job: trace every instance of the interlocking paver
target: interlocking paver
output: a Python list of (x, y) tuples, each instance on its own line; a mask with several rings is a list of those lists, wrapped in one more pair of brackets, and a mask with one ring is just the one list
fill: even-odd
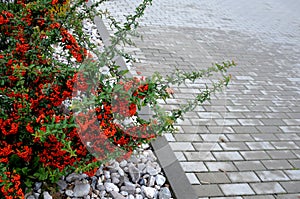
[(293, 168), (298, 169), (300, 169), (300, 159), (297, 159), (293, 160), (288, 160), (291, 164), (293, 167)]
[(228, 142), (224, 143), (220, 143), (220, 145), (224, 150), (229, 151), (234, 151), (245, 150), (249, 150), (248, 146), (243, 142)]
[(290, 182), (282, 182), (280, 183), (283, 187), (288, 193), (299, 193), (300, 181), (292, 181)]
[(207, 171), (207, 169), (205, 165), (201, 162), (180, 162), (181, 165), (184, 171), (189, 172), (198, 172)]
[(300, 170), (285, 170), (285, 173), (288, 175), (290, 179), (295, 180), (300, 180)]
[(193, 151), (195, 150), (193, 146), (190, 142), (174, 142), (170, 143), (170, 145), (172, 149), (172, 150), (177, 151), (187, 151), (191, 150)]
[(253, 171), (258, 170), (264, 170), (266, 169), (260, 161), (238, 161), (234, 162), (234, 163), (240, 172), (241, 171), (250, 171), (255, 170)]
[(176, 140), (176, 141), (183, 142), (181, 141), (186, 141), (193, 142), (202, 141), (202, 140), (198, 134), (189, 134), (185, 133), (183, 134), (175, 134), (174, 136)]
[(217, 185), (211, 184), (213, 185), (195, 185), (194, 188), (197, 195), (201, 197), (202, 196), (223, 196), (223, 194), (219, 187)]
[(286, 193), (286, 192), (281, 185), (277, 182), (265, 182), (261, 183), (250, 183), (250, 185), (257, 194), (267, 194), (282, 193)]
[(296, 145), (293, 141), (282, 141), (278, 142), (271, 142), (273, 146), (277, 149), (299, 149), (300, 147)]
[(256, 141), (272, 141), (279, 140), (278, 137), (277, 138), (274, 134), (266, 133), (261, 133), (259, 134), (251, 134), (251, 135), (254, 139)]
[(225, 195), (251, 195), (255, 194), (251, 187), (248, 184), (244, 183), (240, 183), (236, 184), (232, 183), (230, 184), (221, 184), (220, 187), (222, 191), (223, 191)]
[(286, 160), (263, 160), (262, 162), (264, 166), (268, 169), (274, 170), (275, 169), (291, 169), (294, 167)]
[(204, 152), (200, 152), (196, 151), (198, 152), (184, 152), (185, 156), (186, 156), (187, 160), (192, 161), (203, 161), (208, 160), (213, 161), (211, 160), (216, 160), (216, 159), (212, 154), (212, 153), (208, 151)]
[(222, 149), (219, 144), (220, 143), (214, 142), (204, 142), (206, 143), (200, 142), (195, 142), (194, 144), (193, 142), (194, 148), (198, 151), (222, 151)]
[(205, 162), (206, 165), (209, 171), (236, 171), (237, 169), (232, 162)]
[(240, 152), (243, 157), (247, 160), (257, 160), (270, 159), (270, 156), (264, 151), (242, 151)]
[(194, 173), (186, 173), (186, 175), (188, 179), (191, 184), (200, 184), (200, 182)]
[(295, 153), (294, 155), (291, 151), (285, 150), (279, 150), (277, 151), (268, 151), (268, 153), (271, 157), (273, 159), (291, 159), (296, 158)]
[(273, 170), (275, 171), (256, 171), (257, 176), (264, 182), (267, 181), (285, 181), (290, 180), (288, 176), (282, 171), (278, 170)]
[(256, 172), (250, 171), (246, 172), (227, 172), (228, 177), (231, 181), (236, 183), (239, 182), (260, 182), (260, 180), (255, 173)]
[(215, 156), (217, 160), (221, 161), (226, 160), (243, 160), (243, 157), (237, 152), (212, 152), (214, 156)]
[(198, 178), (202, 184), (207, 184), (224, 183), (229, 183), (230, 181), (224, 172), (213, 172), (209, 173), (198, 173), (196, 174)]
[(272, 146), (270, 142), (245, 142), (248, 147), (252, 150), (262, 150), (275, 149), (273, 145)]

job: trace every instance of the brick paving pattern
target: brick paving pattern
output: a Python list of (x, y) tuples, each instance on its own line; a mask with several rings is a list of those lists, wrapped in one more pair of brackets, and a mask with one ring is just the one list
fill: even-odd
[[(166, 137), (171, 147), (199, 198), (299, 198), (300, 193), (300, 27), (299, 1), (294, 0), (238, 1), (228, 0), (224, 1), (170, 0), (153, 0), (153, 6), (146, 11), (139, 30), (145, 40), (135, 40), (137, 47), (125, 49), (134, 55), (139, 61), (132, 66), (134, 70), (141, 71), (146, 77), (156, 71), (166, 74), (177, 67), (183, 70), (194, 70), (204, 68), (215, 62), (234, 60), (238, 63), (237, 67), (230, 69), (233, 78), (228, 88), (222, 92), (212, 96), (212, 100), (188, 114), (185, 120), (178, 124), (179, 133), (174, 135), (167, 134)], [(201, 80), (174, 88), (175, 92), (174, 99), (167, 101), (165, 108), (176, 108), (179, 102), (185, 102), (199, 92), (204, 82), (209, 84), (210, 80)], [(132, 12), (138, 0), (110, 0), (106, 5), (120, 20), (123, 14)]]

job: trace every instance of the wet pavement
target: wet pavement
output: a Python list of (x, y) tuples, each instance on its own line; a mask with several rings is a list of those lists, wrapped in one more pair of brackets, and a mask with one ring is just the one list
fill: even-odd
[[(233, 78), (228, 88), (212, 97), (211, 101), (206, 103), (188, 114), (185, 120), (178, 125), (179, 133), (174, 135), (166, 134), (165, 136), (198, 197), (203, 198), (299, 198), (300, 192), (300, 59), (300, 2), (291, 0), (284, 1), (274, 0), (259, 1), (207, 0), (202, 1), (190, 0), (181, 1), (177, 0), (154, 0), (153, 5), (147, 10), (138, 30), (143, 36), (144, 40), (135, 40), (137, 47), (125, 49), (137, 58), (138, 62), (133, 64), (133, 70), (141, 71), (143, 75), (151, 75), (155, 70), (166, 74), (177, 67), (183, 70), (196, 70), (209, 66), (214, 62), (219, 62), (230, 60), (237, 62), (238, 66), (229, 70)], [(200, 92), (199, 88), (211, 80), (204, 80), (190, 84), (186, 83), (180, 87), (174, 87), (175, 92), (174, 99), (170, 100), (163, 106), (167, 109), (177, 107), (180, 102), (185, 102)], [(118, 18), (122, 19), (122, 14), (131, 13), (139, 1), (135, 0), (112, 0), (106, 3), (106, 7)], [(176, 172), (168, 175), (177, 176)]]

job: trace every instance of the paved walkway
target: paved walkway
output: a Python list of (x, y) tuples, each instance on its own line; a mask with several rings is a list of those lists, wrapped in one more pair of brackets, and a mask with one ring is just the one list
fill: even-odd
[[(177, 67), (186, 70), (203, 68), (209, 66), (214, 62), (219, 62), (227, 60), (235, 60), (239, 66), (230, 70), (233, 77), (231, 84), (224, 92), (216, 94), (210, 102), (189, 113), (184, 121), (180, 122), (178, 134), (166, 136), (185, 173), (199, 198), (300, 198), (300, 192), (300, 16), (299, 12), (300, 2), (296, 0), (281, 1), (277, 0), (239, 0), (213, 0), (153, 0), (153, 5), (146, 13), (139, 30), (144, 36), (144, 41), (136, 40), (137, 48), (128, 49), (140, 60), (133, 67), (145, 75), (149, 75), (156, 71), (167, 73)], [(175, 99), (169, 100), (165, 108), (172, 108), (192, 97), (198, 92), (203, 80), (192, 84), (188, 84), (175, 88)], [(107, 5), (118, 17), (127, 12), (131, 12), (138, 1), (134, 0), (110, 0)]]

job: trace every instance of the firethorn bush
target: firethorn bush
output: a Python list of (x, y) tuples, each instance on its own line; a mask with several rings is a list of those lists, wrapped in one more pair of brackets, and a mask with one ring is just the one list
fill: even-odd
[[(106, 12), (96, 9), (103, 1), (95, 2), (91, 5), (87, 5), (85, 1), (77, 0), (71, 2), (67, 0), (18, 0), (13, 2), (1, 2), (0, 9), (0, 69), (1, 73), (0, 86), (0, 196), (4, 198), (24, 198), (25, 191), (30, 191), (34, 182), (41, 181), (53, 184), (60, 178), (72, 172), (84, 172), (91, 176), (103, 162), (113, 158), (127, 157), (137, 147), (144, 143), (148, 143), (153, 139), (164, 132), (175, 132), (174, 123), (184, 114), (209, 98), (210, 94), (220, 89), (228, 84), (230, 77), (225, 74), (227, 69), (235, 64), (232, 62), (216, 64), (206, 70), (189, 73), (177, 70), (172, 74), (164, 77), (157, 73), (150, 77), (129, 77), (127, 70), (122, 70), (112, 59), (118, 54), (122, 56), (128, 61), (132, 61), (132, 57), (116, 48), (123, 43), (131, 43), (129, 36), (138, 25), (137, 19), (142, 16), (146, 7), (151, 4), (151, 0), (144, 0), (137, 8), (134, 14), (127, 16), (127, 21), (122, 24), (118, 22)], [(195, 99), (175, 110), (168, 112), (161, 109), (158, 105), (157, 100), (171, 98), (170, 86), (211, 76), (215, 72), (221, 72), (222, 76), (220, 80), (205, 88)], [(88, 21), (92, 21), (95, 16), (106, 16), (114, 30), (114, 34), (111, 38), (111, 46), (106, 46), (101, 50), (91, 42), (89, 34), (83, 31), (83, 24)], [(140, 117), (139, 111), (147, 106), (153, 111), (149, 119)], [(105, 73), (104, 68), (109, 69)]]

